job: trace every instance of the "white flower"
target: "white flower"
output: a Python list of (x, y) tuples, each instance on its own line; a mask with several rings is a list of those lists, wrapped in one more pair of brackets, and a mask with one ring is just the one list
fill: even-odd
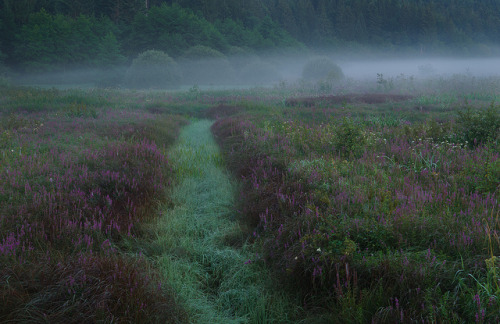
[(319, 248), (315, 251), (320, 252), (321, 252), (321, 248)]

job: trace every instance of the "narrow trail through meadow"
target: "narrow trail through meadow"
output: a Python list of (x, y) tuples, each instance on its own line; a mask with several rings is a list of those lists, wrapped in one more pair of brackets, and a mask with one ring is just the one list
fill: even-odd
[(237, 191), (237, 183), (224, 167), (219, 149), (210, 131), (211, 121), (200, 120), (192, 122), (182, 130), (178, 142), (169, 153), (175, 173), (177, 183), (171, 193), (172, 202), (164, 208), (164, 213), (156, 226), (156, 240), (155, 245), (161, 252), (157, 258), (158, 265), (190, 314), (190, 320), (194, 323), (257, 323), (290, 322), (289, 316), (293, 316), (296, 310), (285, 295), (277, 289), (264, 265), (247, 261), (255, 259), (255, 255), (250, 246), (233, 243), (243, 236), (235, 215), (235, 198)]

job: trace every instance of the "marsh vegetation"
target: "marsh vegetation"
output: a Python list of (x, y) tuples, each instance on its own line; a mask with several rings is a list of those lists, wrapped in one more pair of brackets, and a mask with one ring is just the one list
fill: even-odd
[[(204, 90), (196, 87), (188, 91), (98, 89), (80, 90), (39, 89), (9, 85), (1, 86), (0, 161), (0, 266), (1, 320), (62, 322), (69, 317), (79, 321), (172, 322), (205, 322), (210, 319), (225, 322), (368, 322), (499, 322), (500, 256), (498, 195), (500, 183), (498, 77), (481, 77), (465, 74), (436, 78), (388, 77), (381, 73), (370, 80), (328, 79), (279, 83), (273, 87), (236, 90)], [(219, 148), (208, 133), (209, 125)]]

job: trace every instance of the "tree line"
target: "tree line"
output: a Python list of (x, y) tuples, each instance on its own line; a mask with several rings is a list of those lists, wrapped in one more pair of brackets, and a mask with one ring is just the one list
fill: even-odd
[(489, 46), (500, 43), (500, 0), (494, 0), (376, 0), (255, 0), (173, 0), (164, 2), (175, 3), (192, 8), (211, 21), (230, 19), (236, 19), (247, 24), (255, 17), (270, 17), (295, 38), (309, 46), (315, 47), (320, 46), (342, 47), (349, 44), (368, 45), (369, 47), (398, 48), (430, 52), (441, 52), (448, 50), (454, 53), (458, 50), (466, 54), (471, 53), (487, 54)]
[(150, 49), (161, 50), (176, 58), (181, 56), (192, 47), (202, 45), (212, 48), (225, 54), (250, 52), (263, 50), (294, 49), (304, 46), (269, 17), (255, 20), (252, 25), (244, 25), (241, 21), (229, 20), (210, 22), (197, 12), (177, 4), (131, 0), (111, 1), (84, 1), (76, 0), (68, 1), (4, 0), (1, 5), (0, 26), (0, 58), (9, 66), (21, 71), (41, 71), (87, 66), (112, 67), (130, 61), (140, 53)]
[(0, 4), (0, 61), (17, 70), (39, 71), (76, 66), (112, 66), (129, 62), (141, 52), (151, 49), (162, 50), (174, 58), (180, 57), (192, 46), (203, 45), (227, 54), (237, 54), (265, 51), (299, 50), (318, 47), (337, 49), (348, 48), (359, 51), (376, 48), (415, 53), (432, 53), (493, 54), (496, 44), (500, 44), (500, 0), (451, 0), (445, 1), (427, 0), (181, 0), (4, 0)]

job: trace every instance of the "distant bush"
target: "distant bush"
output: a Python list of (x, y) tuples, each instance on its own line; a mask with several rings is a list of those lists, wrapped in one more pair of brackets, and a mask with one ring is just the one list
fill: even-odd
[(498, 140), (500, 127), (500, 121), (499, 106), (495, 106), (492, 104), (489, 108), (483, 111), (479, 110), (472, 110), (469, 106), (465, 111), (458, 112), (459, 116), (457, 120), (457, 134), (460, 140), (467, 144), (471, 148), (472, 148), (480, 144), (484, 144), (490, 141)]
[(333, 62), (327, 57), (320, 57), (309, 61), (304, 67), (302, 73), (302, 77), (306, 80), (314, 81), (318, 80), (322, 80), (335, 81), (343, 79), (344, 75), (340, 67)]
[(137, 58), (133, 60), (132, 64), (127, 72), (126, 79), (126, 85), (135, 88), (174, 88), (179, 85), (181, 78), (181, 72), (176, 63), (172, 58), (162, 51), (149, 50), (140, 54)]
[(209, 47), (200, 45), (192, 47), (186, 51), (182, 57), (182, 70), (184, 75), (183, 84), (194, 85), (228, 84), (233, 82), (234, 76), (234, 70), (224, 54), (216, 50)]
[(337, 125), (334, 131), (335, 136), (334, 137), (333, 143), (335, 147), (338, 152), (345, 156), (350, 156), (351, 154), (355, 156), (362, 152), (364, 148), (366, 143), (366, 139), (363, 134), (362, 126), (350, 118), (344, 118), (341, 124)]

